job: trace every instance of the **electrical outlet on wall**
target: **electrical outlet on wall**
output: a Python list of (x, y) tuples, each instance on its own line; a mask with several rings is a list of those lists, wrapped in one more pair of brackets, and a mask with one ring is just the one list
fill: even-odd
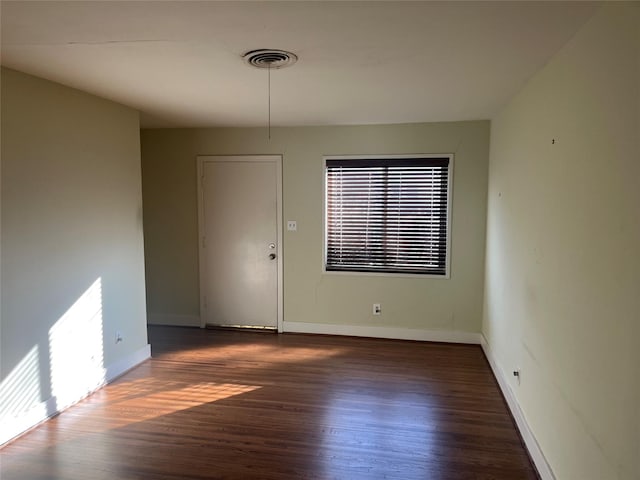
[(520, 368), (518, 368), (513, 371), (513, 375), (515, 378), (518, 385), (520, 385), (521, 381), (521, 372)]
[(373, 308), (372, 309), (373, 315), (381, 315), (381, 304), (373, 304)]

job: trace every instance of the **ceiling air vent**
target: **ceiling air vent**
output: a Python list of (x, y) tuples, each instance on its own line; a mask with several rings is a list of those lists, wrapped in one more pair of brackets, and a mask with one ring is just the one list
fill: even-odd
[(271, 49), (258, 49), (247, 52), (242, 56), (248, 64), (257, 68), (281, 69), (293, 65), (299, 58), (293, 53), (281, 50)]

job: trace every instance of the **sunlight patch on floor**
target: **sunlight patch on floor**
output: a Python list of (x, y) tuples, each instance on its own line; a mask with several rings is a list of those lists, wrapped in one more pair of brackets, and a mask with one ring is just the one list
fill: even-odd
[(91, 433), (118, 428), (154, 419), (260, 389), (261, 386), (226, 383), (203, 383), (189, 384), (164, 380), (150, 379), (141, 379), (133, 381), (115, 384), (102, 390), (85, 401), (69, 410), (59, 419), (60, 423), (65, 423), (65, 416), (70, 418), (76, 415), (81, 416), (87, 415), (87, 409), (91, 410), (92, 419), (89, 426)]
[(238, 361), (245, 362), (261, 361), (265, 358), (269, 358), (269, 363), (278, 363), (321, 360), (344, 354), (348, 349), (340, 347), (297, 347), (273, 345), (244, 344), (221, 346), (213, 344), (164, 354), (165, 358), (177, 359), (188, 356), (191, 360), (200, 355), (209, 362), (219, 361), (230, 362)]

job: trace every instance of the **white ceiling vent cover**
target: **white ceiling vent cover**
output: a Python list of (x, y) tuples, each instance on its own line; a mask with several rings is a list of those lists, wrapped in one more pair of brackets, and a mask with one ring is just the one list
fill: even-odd
[(290, 52), (274, 49), (258, 49), (247, 52), (242, 56), (248, 64), (254, 67), (259, 68), (281, 69), (293, 65), (299, 59), (296, 55)]

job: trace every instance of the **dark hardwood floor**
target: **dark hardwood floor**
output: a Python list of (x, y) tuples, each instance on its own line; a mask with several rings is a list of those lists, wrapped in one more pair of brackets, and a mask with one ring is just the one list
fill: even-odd
[(36, 479), (296, 479), (479, 479), (538, 479), (480, 347), (374, 339), (152, 327), (148, 329), (154, 357), (115, 382), (2, 449), (0, 471), (1, 480)]

